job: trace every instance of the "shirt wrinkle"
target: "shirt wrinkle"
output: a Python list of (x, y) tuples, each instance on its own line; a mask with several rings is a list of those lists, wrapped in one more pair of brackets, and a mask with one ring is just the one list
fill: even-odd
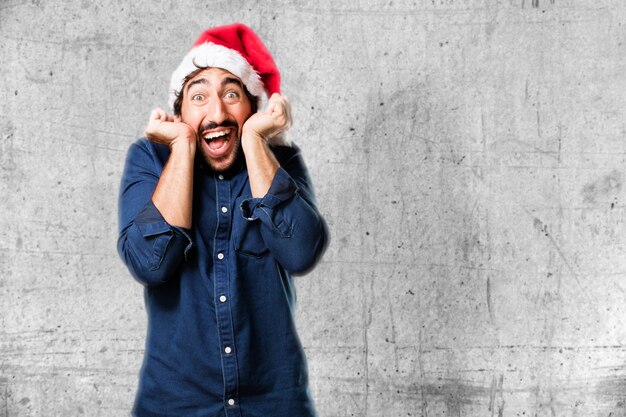
[[(302, 187), (311, 190), (308, 174), (296, 147), (274, 149), (281, 165), (266, 196), (252, 199), (246, 169), (222, 179), (198, 167), (194, 180), (192, 229), (169, 226), (150, 199), (169, 153), (167, 147), (140, 139), (129, 151), (120, 189), (120, 235), (117, 248), (133, 276), (146, 286), (146, 308), (149, 323), (144, 360), (133, 412), (135, 416), (221, 415), (236, 416), (311, 417), (316, 415), (309, 391), (306, 359), (296, 331), (294, 314), (296, 297), (292, 273), (310, 269), (318, 261), (325, 249), (327, 240), (325, 222), (317, 210), (312, 193), (301, 193)], [(156, 258), (159, 262), (155, 271), (150, 269)], [(191, 415), (187, 404), (197, 404)]]

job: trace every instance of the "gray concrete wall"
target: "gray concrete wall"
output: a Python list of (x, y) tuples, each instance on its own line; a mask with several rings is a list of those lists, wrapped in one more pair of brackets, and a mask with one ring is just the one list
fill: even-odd
[(321, 417), (432, 416), (626, 416), (626, 326), (625, 189), (626, 121), (626, 4), (620, 0), (357, 0), (350, 2), (264, 1), (142, 1), (2, 0), (0, 7), (0, 401), (0, 416), (127, 416), (134, 395), (146, 327), (141, 287), (129, 276), (115, 253), (117, 191), (126, 148), (140, 135), (152, 106), (166, 106), (169, 75), (203, 28), (235, 21), (247, 22), (265, 40), (283, 72), (283, 89), (294, 105), (295, 124), (291, 135), (304, 151), (334, 239), (324, 260), (313, 273), (299, 279), (298, 323), (310, 366), (312, 388)]

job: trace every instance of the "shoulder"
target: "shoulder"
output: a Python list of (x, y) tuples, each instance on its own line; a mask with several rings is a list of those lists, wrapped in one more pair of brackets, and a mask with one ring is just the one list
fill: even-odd
[(155, 143), (145, 138), (140, 138), (130, 145), (127, 155), (127, 161), (137, 161), (145, 159), (164, 162), (168, 159), (170, 152), (169, 148), (167, 146)]
[(126, 155), (124, 174), (124, 179), (131, 178), (159, 177), (167, 161), (170, 152), (167, 146), (160, 145), (143, 138), (141, 138), (130, 145)]

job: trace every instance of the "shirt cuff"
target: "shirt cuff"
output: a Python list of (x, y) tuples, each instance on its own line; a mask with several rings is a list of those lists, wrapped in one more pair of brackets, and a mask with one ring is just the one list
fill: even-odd
[(296, 183), (283, 168), (279, 168), (274, 177), (267, 193), (263, 198), (249, 198), (242, 201), (240, 207), (243, 217), (250, 221), (258, 219), (259, 217), (258, 209), (262, 207), (274, 209), (282, 203), (292, 198), (298, 190)]
[(193, 246), (193, 242), (190, 236), (191, 234), (190, 230), (182, 227), (173, 226), (166, 222), (162, 215), (151, 200), (150, 200), (138, 214), (134, 222), (144, 238), (169, 233), (173, 233), (187, 240), (187, 244), (184, 250), (185, 261), (186, 260), (189, 252)]

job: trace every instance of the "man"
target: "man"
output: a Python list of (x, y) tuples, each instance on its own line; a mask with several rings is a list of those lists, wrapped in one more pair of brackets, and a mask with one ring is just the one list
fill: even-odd
[[(144, 361), (133, 413), (137, 416), (213, 416), (304, 417), (316, 415), (308, 389), (306, 360), (294, 326), (295, 291), (292, 275), (309, 271), (320, 258), (327, 244), (327, 226), (316, 208), (311, 182), (297, 147), (286, 142), (284, 134), (291, 124), (289, 99), (279, 94), (280, 76), (270, 53), (250, 28), (237, 24), (205, 30), (172, 76), (170, 100), (173, 116), (158, 108), (151, 112), (145, 136), (130, 147), (121, 184), (119, 207), (120, 234), (117, 249), (133, 276), (145, 286), (145, 299), (149, 323)], [(270, 96), (265, 109), (260, 109), (263, 92)]]

